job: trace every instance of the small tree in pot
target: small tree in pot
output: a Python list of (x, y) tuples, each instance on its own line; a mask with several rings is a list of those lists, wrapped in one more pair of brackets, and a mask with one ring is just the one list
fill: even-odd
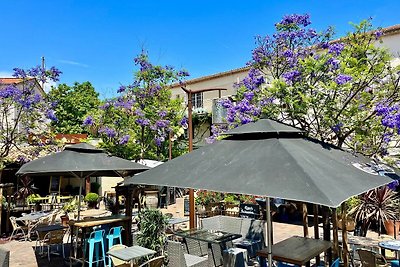
[(398, 212), (399, 198), (396, 192), (392, 190), (389, 187), (386, 186), (371, 190), (360, 196), (359, 201), (349, 212), (349, 214), (353, 215), (356, 222), (361, 224), (362, 235), (365, 236), (372, 222), (376, 222), (378, 227), (379, 235), (381, 232), (381, 225), (385, 222), (398, 219)]
[(137, 238), (138, 245), (157, 251), (157, 255), (162, 255), (166, 238), (166, 234), (165, 230), (168, 223), (168, 217), (162, 214), (161, 210), (155, 209), (144, 209), (138, 214), (139, 222), (139, 232)]
[(87, 201), (88, 207), (89, 208), (95, 208), (97, 204), (99, 199), (99, 195), (95, 193), (88, 193), (85, 197), (84, 199), (86, 203)]

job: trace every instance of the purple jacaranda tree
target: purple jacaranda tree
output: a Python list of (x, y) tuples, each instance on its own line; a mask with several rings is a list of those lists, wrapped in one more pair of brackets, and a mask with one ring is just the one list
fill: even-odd
[(38, 155), (43, 148), (46, 147), (50, 130), (49, 125), (51, 121), (57, 120), (52, 104), (46, 101), (46, 96), (38, 82), (57, 81), (61, 72), (54, 67), (45, 70), (38, 66), (27, 70), (15, 68), (13, 76), (17, 78), (16, 83), (10, 84), (0, 84), (0, 165), (4, 166), (4, 162), (16, 160), (22, 163)]
[[(399, 92), (399, 69), (391, 64), (391, 56), (386, 49), (376, 45), (382, 41), (382, 30), (372, 28), (371, 20), (366, 20), (354, 26), (354, 31), (339, 40), (332, 41), (333, 32), (331, 28), (321, 32), (312, 29), (309, 15), (288, 15), (276, 24), (276, 33), (271, 36), (256, 37), (257, 46), (252, 52), (252, 60), (247, 64), (251, 67), (248, 74), (237, 86), (237, 95), (235, 101), (224, 100), (223, 105), (228, 108), (226, 120), (230, 128), (253, 121), (262, 116), (276, 119), (301, 128), (313, 137), (340, 146), (344, 146), (367, 155), (385, 155), (393, 133), (394, 127), (398, 112)], [(222, 129), (213, 128), (217, 132)], [(215, 139), (216, 134), (210, 139)]]
[[(181, 82), (185, 77), (189, 75), (185, 70), (178, 71), (170, 66), (153, 65), (149, 60), (148, 55), (144, 51), (135, 58), (134, 62), (138, 69), (134, 76), (134, 82), (126, 86), (122, 86), (118, 89), (119, 97), (105, 101), (99, 108), (98, 113), (89, 116), (84, 120), (83, 124), (91, 129), (93, 133), (101, 136), (105, 148), (113, 154), (122, 157), (136, 160), (145, 158), (154, 159), (164, 159), (168, 157), (168, 141), (170, 132), (176, 139), (178, 133), (182, 133), (182, 128), (186, 123), (184, 116), (184, 109), (182, 103), (182, 99), (172, 99), (171, 94), (170, 85), (175, 82)], [(175, 152), (178, 147), (176, 141), (174, 144)]]

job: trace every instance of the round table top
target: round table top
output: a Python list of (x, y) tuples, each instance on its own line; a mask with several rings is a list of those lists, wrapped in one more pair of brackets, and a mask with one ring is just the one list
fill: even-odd
[(400, 240), (385, 240), (387, 241), (382, 241), (378, 243), (379, 246), (385, 249), (387, 249), (395, 251), (400, 251)]

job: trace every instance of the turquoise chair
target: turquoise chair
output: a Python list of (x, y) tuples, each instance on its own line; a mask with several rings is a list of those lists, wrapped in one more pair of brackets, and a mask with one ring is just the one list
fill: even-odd
[[(88, 261), (89, 267), (92, 267), (93, 263), (97, 263), (101, 261), (103, 261), (104, 266), (106, 266), (106, 259), (104, 243), (103, 239), (104, 237), (105, 231), (103, 230), (96, 230), (92, 232), (91, 233), (87, 241), (87, 242), (89, 246), (89, 253), (88, 258), (87, 263)], [(100, 259), (99, 254), (99, 248), (101, 246), (102, 252), (102, 256)], [(96, 247), (96, 260), (92, 259), (94, 258), (95, 250)]]
[(122, 244), (122, 237), (121, 233), (123, 229), (122, 225), (117, 227), (112, 227), (109, 232), (109, 233), (106, 237), (108, 241), (108, 249), (109, 249), (114, 245), (114, 241), (116, 240), (120, 242), (116, 244)]
[(390, 260), (391, 267), (400, 267), (399, 260), (392, 260), (391, 262)]

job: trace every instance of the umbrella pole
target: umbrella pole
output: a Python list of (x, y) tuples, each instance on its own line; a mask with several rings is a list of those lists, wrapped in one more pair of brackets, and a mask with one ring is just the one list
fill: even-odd
[(272, 267), (273, 266), (272, 263), (272, 222), (270, 204), (270, 199), (268, 196), (266, 199), (266, 203), (267, 221), (267, 245), (268, 263), (268, 267)]
[(79, 193), (78, 200), (78, 213), (77, 218), (78, 222), (80, 219), (80, 215), (81, 203), (81, 199), (80, 199), (82, 192), (82, 188), (83, 186), (82, 181), (85, 179), (81, 178), (80, 181)]

